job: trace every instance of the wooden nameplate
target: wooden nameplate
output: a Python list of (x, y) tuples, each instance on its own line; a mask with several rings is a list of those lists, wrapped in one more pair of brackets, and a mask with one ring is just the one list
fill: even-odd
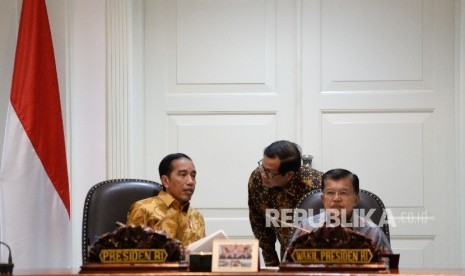
[(316, 271), (339, 272), (345, 272), (349, 271), (352, 272), (356, 271), (363, 272), (369, 271), (374, 272), (374, 271), (379, 272), (389, 272), (384, 262), (380, 262), (365, 264), (302, 264), (286, 262), (279, 265), (279, 271)]
[(103, 272), (108, 273), (129, 272), (140, 273), (138, 272), (169, 271), (188, 271), (188, 262), (167, 262), (165, 263), (137, 263), (127, 264), (129, 263), (121, 264), (117, 264), (87, 263), (82, 265), (79, 273), (99, 273)]

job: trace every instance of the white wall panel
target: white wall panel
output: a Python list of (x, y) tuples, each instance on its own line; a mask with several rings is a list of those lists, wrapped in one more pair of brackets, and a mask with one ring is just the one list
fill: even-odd
[(245, 238), (249, 238), (253, 236), (248, 217), (248, 208), (246, 207), (244, 208), (199, 208), (199, 211), (203, 214), (205, 218), (206, 228), (207, 234), (214, 232), (219, 229), (227, 229), (227, 233), (229, 237)]
[(169, 115), (170, 124), (168, 135), (170, 151), (184, 151), (194, 159), (198, 173), (197, 178), (198, 183), (195, 196), (192, 202), (198, 208), (247, 208), (247, 183), (251, 172), (261, 157), (263, 147), (276, 136), (276, 119), (274, 114), (249, 114), (243, 115), (205, 114)]
[(349, 168), (359, 176), (361, 188), (371, 191), (379, 196), (394, 217), (395, 224), (390, 225), (392, 247), (395, 252), (401, 254), (401, 267), (424, 267), (432, 264), (428, 261), (434, 257), (434, 240), (438, 232), (438, 224), (434, 217), (440, 215), (430, 204), (426, 205), (425, 192), (430, 187), (434, 185), (431, 174), (433, 161), (432, 147), (433, 115), (432, 110), (418, 111), (322, 111), (322, 160), (324, 168), (333, 168), (338, 167)]
[[(227, 233), (228, 237), (233, 238), (249, 238), (253, 237), (253, 235), (248, 217), (248, 213), (246, 213), (241, 217), (232, 217), (224, 216), (221, 218), (215, 218), (207, 217), (205, 220), (206, 227), (207, 229), (207, 233), (212, 233), (219, 229), (227, 229)], [(205, 213), (205, 210), (200, 209), (201, 213)], [(224, 211), (222, 208), (217, 211)]]
[(264, 1), (202, 0), (204, 1), (178, 1), (177, 12), (177, 83), (265, 83), (265, 16)]
[[(349, 168), (359, 175), (362, 187), (375, 193), (382, 197), (385, 204), (390, 207), (423, 207), (424, 186), (432, 184), (430, 171), (432, 162), (432, 129), (431, 112), (322, 112), (322, 133), (323, 167), (328, 168), (338, 167)], [(398, 191), (404, 191), (400, 195)]]
[(392, 247), (394, 248), (395, 252), (400, 254), (401, 256), (399, 263), (399, 266), (405, 268), (431, 267), (432, 262), (432, 258), (434, 258), (434, 237), (399, 237), (392, 241)]
[(237, 94), (250, 93), (276, 93), (276, 20), (277, 14), (275, 1), (265, 1), (261, 0), (241, 1), (221, 0), (183, 1), (167, 1), (166, 39), (169, 46), (166, 50), (168, 62), (167, 64), (169, 93), (203, 93), (216, 94), (233, 93)]
[(430, 26), (432, 25), (432, 1), (410, 0), (381, 1), (365, 0), (354, 1), (347, 5), (341, 0), (334, 1), (321, 1), (321, 45), (322, 79), (324, 91), (365, 90), (402, 89), (413, 90), (430, 89), (432, 56), (431, 55), (432, 39)]

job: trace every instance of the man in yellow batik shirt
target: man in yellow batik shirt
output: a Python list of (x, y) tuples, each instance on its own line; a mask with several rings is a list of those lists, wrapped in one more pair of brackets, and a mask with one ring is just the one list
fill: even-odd
[(130, 208), (127, 217), (127, 224), (140, 225), (145, 225), (157, 230), (163, 230), (172, 238), (180, 240), (185, 247), (193, 242), (205, 237), (205, 225), (203, 216), (198, 210), (191, 208), (189, 202), (194, 192), (196, 183), (196, 172), (195, 167), (190, 157), (182, 153), (168, 154), (160, 163), (159, 168), (160, 178), (164, 188), (158, 195), (135, 202)]

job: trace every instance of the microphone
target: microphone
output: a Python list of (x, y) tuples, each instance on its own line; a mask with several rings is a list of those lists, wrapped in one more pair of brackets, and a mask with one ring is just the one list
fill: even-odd
[(12, 256), (10, 247), (5, 243), (0, 241), (0, 244), (2, 244), (6, 246), (9, 252), (8, 259), (8, 263), (0, 263), (0, 274), (4, 275), (5, 274), (10, 274), (11, 276), (13, 269), (14, 265), (12, 261)]

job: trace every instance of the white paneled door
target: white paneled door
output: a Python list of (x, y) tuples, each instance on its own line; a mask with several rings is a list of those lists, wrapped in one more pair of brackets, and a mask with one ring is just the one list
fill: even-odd
[(455, 182), (454, 139), (455, 52), (455, 1), (401, 0), (394, 1), (372, 0), (361, 1), (323, 0), (319, 1), (302, 1), (302, 37), (303, 145), (314, 153), (317, 166), (326, 169), (338, 167), (348, 168), (360, 175), (361, 187), (377, 194), (391, 210), (396, 220), (396, 227), (391, 226), (391, 241), (395, 252), (401, 253), (400, 267), (452, 267), (460, 265), (460, 216), (458, 212), (460, 196), (455, 192), (459, 184)]
[(295, 1), (260, 1), (212, 0), (190, 1), (146, 1), (144, 6), (145, 26), (145, 54), (144, 58), (147, 154), (146, 165), (147, 175), (157, 178), (156, 166), (163, 156), (171, 152), (184, 152), (193, 158), (198, 171), (197, 188), (192, 204), (205, 213), (208, 233), (224, 228), (228, 235), (235, 237), (251, 237), (251, 231), (248, 220), (247, 197), (247, 184), (250, 173), (255, 168), (265, 146), (278, 138), (295, 140), (298, 118), (296, 59), (297, 32), (296, 5)]
[(460, 263), (460, 245), (453, 242), (458, 238), (459, 218), (454, 166), (455, 20), (454, 1), (442, 0), (357, 0), (301, 0), (160, 0), (139, 2), (133, 5), (134, 18), (141, 18), (139, 31), (133, 33), (134, 82), (140, 90), (132, 108), (141, 114), (142, 127), (133, 131), (134, 144), (144, 152), (136, 157), (147, 178), (158, 180), (157, 167), (162, 156), (172, 152), (185, 152), (193, 158), (198, 171), (198, 185), (192, 204), (203, 212), (207, 220), (207, 233), (222, 229), (231, 237), (251, 237), (247, 207), (247, 180), (262, 154), (263, 148), (276, 139), (290, 139), (301, 144), (304, 152), (314, 155), (314, 167), (321, 170), (342, 167), (352, 170), (359, 175), (362, 187), (379, 195), (396, 217), (397, 226), (391, 228), (394, 251), (401, 253), (400, 266), (405, 267), (453, 267)]

